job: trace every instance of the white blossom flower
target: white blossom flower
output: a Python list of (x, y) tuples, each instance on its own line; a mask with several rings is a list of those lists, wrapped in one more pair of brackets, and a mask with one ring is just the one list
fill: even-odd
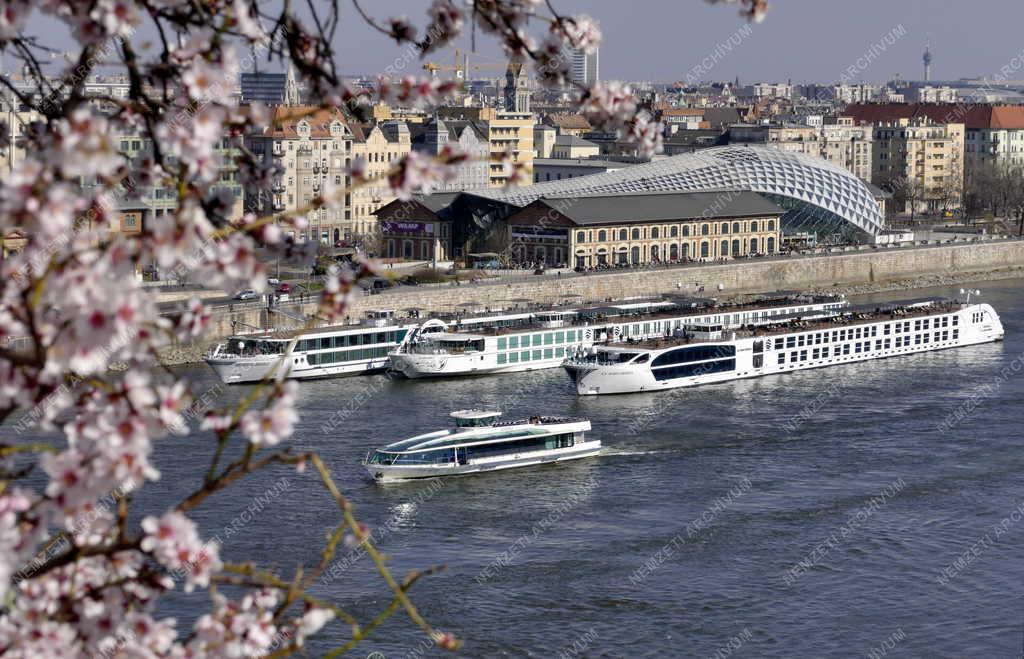
[(282, 384), (281, 392), (268, 408), (263, 410), (249, 410), (241, 417), (240, 426), (244, 436), (257, 447), (264, 447), (273, 446), (288, 438), (292, 435), (298, 415), (295, 409), (295, 395), (298, 387), (294, 380), (289, 380)]
[(172, 572), (184, 576), (186, 584), (185, 589), (188, 593), (196, 586), (207, 586), (212, 573), (221, 569), (222, 564), (219, 558), (219, 545), (215, 542), (202, 543), (195, 524), (181, 513), (176, 511), (171, 511), (158, 518), (151, 516), (144, 518), (141, 524), (143, 530), (146, 534), (140, 546), (143, 551), (151, 554), (155, 560)]

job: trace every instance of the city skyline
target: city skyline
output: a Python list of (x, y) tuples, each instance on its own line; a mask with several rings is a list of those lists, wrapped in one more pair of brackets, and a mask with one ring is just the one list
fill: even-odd
[[(636, 6), (602, 1), (563, 0), (555, 5), (563, 14), (588, 13), (600, 22), (603, 35), (601, 47), (601, 78), (666, 82), (683, 80), (717, 51), (723, 53), (703, 75), (702, 80), (781, 81), (830, 83), (839, 81), (852, 65), (855, 69), (854, 81), (881, 83), (898, 74), (907, 80), (923, 80), (922, 56), (927, 42), (931, 44), (933, 82), (997, 76), (1004, 66), (1010, 66), (1016, 79), (1024, 79), (1024, 45), (1014, 38), (1014, 21), (985, 22), (986, 38), (968, 42), (963, 38), (963, 26), (970, 25), (978, 7), (913, 0), (895, 6), (882, 0), (864, 0), (853, 9), (809, 0), (791, 0), (775, 3), (762, 23), (750, 24), (726, 7), (691, 1), (657, 8), (659, 20), (636, 21)], [(403, 60), (403, 50), (383, 35), (366, 29), (357, 17), (350, 15), (340, 28), (336, 42), (340, 71), (354, 75), (380, 72)], [(424, 3), (409, 0), (387, 0), (374, 4), (373, 15), (379, 17), (405, 14), (417, 25), (424, 24)], [(498, 63), (505, 57), (489, 40), (477, 34), (478, 60)], [(419, 59), (412, 59), (399, 66), (401, 73), (421, 74)], [(433, 53), (428, 59), (446, 64), (453, 60), (450, 49)], [(880, 51), (877, 47), (894, 31), (903, 33)], [(874, 49), (875, 55), (866, 67), (856, 63)], [(469, 49), (471, 40), (465, 36), (458, 46)], [(671, 54), (664, 52), (666, 43), (674, 49)]]

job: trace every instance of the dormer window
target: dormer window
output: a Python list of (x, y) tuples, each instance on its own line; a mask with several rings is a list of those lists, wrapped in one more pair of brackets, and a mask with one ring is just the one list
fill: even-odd
[(304, 119), (297, 124), (296, 129), (298, 135), (306, 137), (310, 135), (310, 127), (308, 123)]

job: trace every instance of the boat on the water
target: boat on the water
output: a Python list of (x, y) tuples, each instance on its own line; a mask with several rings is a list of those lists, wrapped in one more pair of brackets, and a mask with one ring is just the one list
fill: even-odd
[(563, 363), (581, 396), (657, 391), (929, 351), (1002, 340), (1004, 333), (998, 314), (990, 305), (932, 298), (850, 308), (834, 314), (811, 318), (798, 317), (757, 319), (736, 330), (728, 330), (719, 323), (688, 323), (669, 337), (615, 345), (596, 346), (569, 356)]
[(462, 410), (451, 413), (455, 427), (420, 435), (387, 445), (368, 454), (363, 463), (372, 478), (379, 482), (390, 482), (453, 475), (469, 474), (584, 458), (599, 454), (602, 442), (585, 437), (591, 428), (590, 420), (570, 417), (537, 416), (511, 421), (498, 421), (501, 412), (478, 410)]
[(778, 294), (743, 303), (720, 303), (716, 300), (684, 298), (624, 301), (591, 307), (546, 310), (487, 319), (486, 323), (471, 324), (465, 321), (446, 324), (433, 319), (427, 321), (390, 355), (392, 368), (410, 379), (506, 373), (555, 368), (563, 364), (566, 357), (600, 344), (668, 336), (682, 325), (697, 322), (717, 323), (727, 328), (736, 328), (755, 320), (801, 315), (832, 314), (847, 306), (847, 302), (840, 297), (793, 294)]
[(261, 381), (271, 373), (293, 379), (304, 379), (381, 372), (389, 366), (388, 353), (401, 345), (418, 325), (398, 322), (393, 310), (375, 310), (359, 323), (283, 331), (273, 331), (235, 335), (216, 345), (203, 359), (217, 374), (222, 382), (229, 384)]

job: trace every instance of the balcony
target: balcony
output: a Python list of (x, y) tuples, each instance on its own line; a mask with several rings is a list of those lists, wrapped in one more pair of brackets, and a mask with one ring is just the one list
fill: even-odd
[(312, 148), (308, 146), (300, 146), (297, 150), (298, 155), (307, 156), (312, 155)]
[(275, 193), (281, 193), (285, 191), (285, 186), (283, 181), (278, 180), (271, 183), (271, 191)]

